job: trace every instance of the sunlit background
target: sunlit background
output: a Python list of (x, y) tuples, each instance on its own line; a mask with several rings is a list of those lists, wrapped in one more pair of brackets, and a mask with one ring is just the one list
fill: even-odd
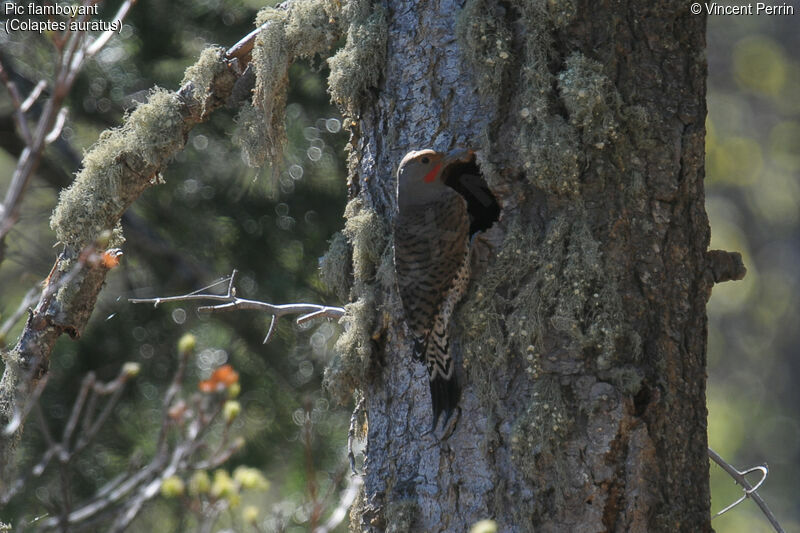
[[(748, 272), (744, 280), (715, 286), (709, 305), (708, 394), (709, 445), (740, 470), (767, 462), (770, 474), (760, 492), (786, 531), (800, 531), (800, 362), (797, 355), (800, 342), (800, 134), (800, 5), (793, 1), (795, 16), (711, 16), (708, 21), (708, 58), (709, 66), (706, 175), (706, 202), (712, 230), (711, 248), (741, 251)], [(718, 532), (752, 533), (774, 531), (753, 502), (749, 500), (711, 523)], [(742, 492), (720, 468), (712, 465), (712, 508), (715, 513), (737, 499)], [(749, 477), (754, 484), (759, 475)]]
[[(275, 339), (265, 347), (261, 344), (270, 319), (258, 313), (244, 312), (212, 319), (198, 315), (192, 305), (132, 306), (127, 298), (181, 294), (209, 284), (238, 267), (240, 295), (278, 303), (301, 301), (343, 304), (319, 284), (316, 267), (330, 237), (341, 227), (345, 195), (345, 137), (338, 112), (327, 102), (325, 63), (317, 60), (292, 67), (287, 122), (290, 144), (283, 168), (248, 169), (230, 140), (235, 127), (232, 111), (218, 111), (211, 122), (192, 131), (187, 148), (165, 172), (166, 184), (147, 192), (134, 206), (125, 224), (126, 254), (121, 267), (112, 272), (88, 330), (79, 342), (61, 338), (53, 355), (52, 376), (41, 405), (53, 430), (63, 427), (82, 375), (93, 369), (101, 379), (111, 379), (125, 361), (138, 361), (143, 367), (98, 443), (76, 466), (75, 496), (90, 494), (122, 468), (151, 452), (163, 390), (176, 363), (176, 342), (187, 331), (198, 336), (198, 352), (191, 367), (190, 382), (202, 380), (218, 365), (230, 362), (241, 374), (243, 415), (234, 428), (248, 440), (245, 450), (230, 462), (260, 468), (272, 484), (268, 492), (244, 496), (263, 509), (263, 527), (307, 531), (311, 514), (310, 491), (333, 494), (332, 507), (346, 468), (345, 445), (350, 406), (336, 407), (320, 389), (321, 376), (337, 331), (331, 323), (315, 323), (302, 329), (283, 319)], [(708, 22), (709, 108), (707, 144), (707, 205), (712, 227), (712, 248), (741, 251), (748, 270), (745, 280), (717, 285), (709, 306), (709, 435), (711, 447), (740, 469), (767, 461), (771, 473), (761, 492), (787, 531), (800, 531), (800, 386), (796, 347), (800, 342), (800, 315), (796, 296), (800, 275), (800, 5), (793, 16), (713, 16)], [(84, 70), (69, 99), (70, 121), (27, 195), (21, 221), (9, 238), (9, 251), (0, 271), (0, 322), (12, 313), (26, 292), (48, 274), (57, 252), (47, 221), (59, 191), (77, 168), (80, 156), (105, 128), (119, 124), (124, 113), (150, 86), (177, 87), (185, 69), (208, 43), (231, 44), (250, 31), (259, 0), (180, 0), (137, 3), (121, 34)], [(41, 72), (52, 71), (52, 52), (45, 39), (0, 36), (1, 59), (35, 84)], [(186, 523), (178, 502), (159, 498), (134, 525), (132, 531), (165, 531)], [(772, 530), (752, 501), (713, 521), (716, 531), (749, 533)], [(6, 522), (22, 513), (38, 513), (59, 495), (55, 476), (33, 487), (0, 515)], [(9, 138), (10, 104), (5, 90), (0, 90), (0, 192), (5, 193), (15, 160)], [(742, 493), (719, 467), (711, 466), (714, 512), (736, 499)], [(32, 425), (26, 433), (26, 459), (32, 462), (42, 439)], [(19, 325), (0, 343), (13, 344)], [(104, 7), (105, 19), (117, 8), (113, 2)], [(311, 440), (303, 437), (311, 420)]]

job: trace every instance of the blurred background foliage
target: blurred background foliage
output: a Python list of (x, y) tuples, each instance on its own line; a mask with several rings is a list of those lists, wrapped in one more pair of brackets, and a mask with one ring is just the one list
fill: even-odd
[[(793, 2), (794, 16), (713, 16), (708, 19), (707, 55), (709, 64), (706, 175), (706, 202), (712, 230), (711, 248), (741, 251), (748, 272), (744, 280), (716, 285), (709, 303), (708, 398), (709, 445), (739, 469), (768, 462), (770, 475), (760, 492), (787, 531), (800, 531), (800, 389), (800, 361), (797, 354), (800, 338), (800, 126), (800, 4)], [(712, 522), (716, 531), (738, 533), (768, 532), (773, 530), (753, 502), (748, 501)], [(712, 506), (714, 513), (740, 497), (741, 491), (720, 468), (712, 464)]]
[[(271, 482), (271, 490), (244, 497), (262, 509), (263, 527), (307, 530), (309, 486), (316, 482), (321, 492), (341, 482), (349, 409), (332, 406), (320, 388), (321, 376), (338, 326), (323, 321), (300, 329), (283, 319), (274, 339), (265, 347), (261, 343), (270, 319), (256, 312), (201, 317), (191, 305), (133, 306), (127, 298), (182, 294), (207, 285), (238, 268), (240, 295), (277, 303), (300, 301), (343, 304), (320, 287), (316, 266), (332, 234), (344, 224), (341, 217), (345, 200), (344, 135), (337, 110), (328, 103), (324, 61), (292, 67), (287, 124), (290, 142), (283, 168), (248, 169), (231, 143), (234, 111), (221, 111), (191, 133), (187, 147), (165, 173), (166, 184), (147, 191), (125, 219), (126, 254), (121, 267), (111, 273), (88, 329), (78, 343), (62, 337), (53, 353), (50, 382), (41, 404), (54, 432), (64, 425), (83, 374), (93, 369), (101, 379), (112, 379), (125, 361), (138, 361), (143, 367), (98, 443), (75, 468), (75, 498), (90, 494), (116, 473), (146, 456), (155, 438), (164, 389), (176, 364), (175, 346), (182, 333), (195, 333), (199, 347), (190, 372), (195, 380), (205, 379), (216, 366), (230, 362), (241, 374), (243, 413), (234, 426), (247, 440), (246, 448), (229, 463), (259, 467)], [(761, 492), (788, 531), (800, 531), (800, 387), (796, 386), (800, 363), (793, 355), (800, 341), (800, 310), (797, 297), (800, 280), (800, 127), (800, 5), (793, 16), (714, 16), (708, 22), (707, 205), (712, 227), (712, 248), (742, 251), (748, 272), (744, 281), (717, 285), (709, 305), (709, 444), (738, 468), (768, 461), (771, 475)], [(154, 85), (176, 89), (184, 70), (207, 44), (231, 45), (250, 31), (260, 0), (139, 0), (120, 34), (86, 67), (69, 98), (70, 119), (58, 144), (49, 148), (46, 159), (26, 197), (22, 217), (10, 237), (8, 254), (0, 272), (0, 314), (11, 315), (27, 290), (47, 276), (56, 254), (48, 220), (58, 192), (76, 172), (82, 154), (105, 128), (119, 124), (124, 113)], [(1, 34), (2, 60), (33, 83), (52, 69), (52, 53), (45, 37)], [(58, 491), (50, 478), (14, 500), (0, 520), (43, 513)], [(4, 192), (15, 162), (10, 102), (4, 89), (0, 94), (0, 188)], [(712, 522), (718, 532), (751, 532), (772, 530), (751, 501)], [(176, 529), (182, 520), (179, 503), (159, 498), (134, 525), (132, 531)], [(714, 511), (737, 498), (740, 491), (720, 468), (711, 466)], [(44, 442), (33, 424), (26, 432), (23, 457), (32, 462)], [(303, 439), (307, 413), (312, 424), (311, 463)], [(103, 5), (106, 20), (116, 9), (117, 1)], [(0, 343), (13, 345), (20, 324)]]

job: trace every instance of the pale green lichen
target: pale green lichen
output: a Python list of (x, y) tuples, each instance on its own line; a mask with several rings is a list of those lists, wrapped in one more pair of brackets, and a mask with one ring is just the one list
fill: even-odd
[[(554, 78), (548, 66), (552, 52), (551, 24), (556, 17), (565, 25), (574, 15), (569, 5), (552, 2), (524, 2), (501, 8), (484, 0), (467, 0), (458, 21), (458, 34), (463, 55), (474, 72), (476, 86), (479, 94), (493, 105), (502, 100), (509, 100), (511, 120), (501, 125), (504, 131), (502, 148), (494, 146), (497, 134), (485, 132), (480, 146), (485, 154), (503, 154), (505, 168), (510, 164), (518, 166), (532, 184), (540, 189), (557, 194), (578, 195), (582, 156), (575, 127), (564, 120), (556, 110), (552, 90)], [(491, 185), (496, 178), (489, 171), (486, 181)], [(518, 37), (514, 38), (512, 27), (519, 28)]]
[[(103, 132), (97, 142), (84, 157), (83, 167), (70, 187), (61, 193), (59, 202), (51, 218), (51, 225), (59, 241), (76, 249), (80, 249), (95, 241), (103, 231), (116, 228), (122, 213), (157, 177), (149, 174), (184, 146), (182, 104), (175, 93), (156, 88), (150, 95), (148, 102), (139, 106), (126, 118), (123, 126)], [(110, 246), (119, 245), (120, 233), (116, 232)]]
[(207, 48), (203, 51), (195, 64), (186, 69), (181, 85), (181, 87), (191, 82), (194, 88), (192, 95), (196, 102), (201, 105), (201, 108), (204, 114), (207, 109), (207, 98), (212, 92), (214, 82), (227, 67), (223, 59), (224, 58), (225, 48), (212, 46)]
[(512, 63), (512, 33), (505, 19), (496, 12), (502, 8), (495, 3), (484, 0), (469, 0), (457, 17), (457, 34), (461, 42), (470, 44), (463, 48), (465, 57), (475, 69), (475, 74), (478, 90), (481, 95), (499, 97), (507, 69)]
[(387, 504), (385, 512), (386, 530), (387, 533), (409, 533), (415, 531), (414, 524), (418, 513), (419, 507), (416, 500), (406, 499), (392, 501)]
[(376, 319), (375, 301), (373, 291), (365, 291), (364, 295), (359, 299), (345, 306), (345, 315), (340, 321), (344, 329), (334, 345), (334, 356), (326, 368), (324, 374), (323, 385), (333, 399), (343, 404), (347, 403), (352, 397), (353, 391), (359, 388), (364, 381), (370, 367), (372, 350), (372, 335)]
[(605, 74), (602, 64), (576, 52), (567, 59), (565, 69), (558, 75), (558, 87), (561, 98), (569, 114), (569, 122), (581, 132), (583, 144), (599, 149), (603, 149), (618, 138), (619, 127), (617, 118), (621, 105), (621, 100), (612, 82)]
[(346, 223), (343, 232), (353, 247), (353, 262), (354, 272), (357, 279), (365, 280), (373, 276), (387, 243), (387, 230), (381, 218), (374, 210), (364, 207), (361, 198), (356, 198), (347, 203), (345, 210)]
[(597, 242), (577, 213), (564, 215), (550, 222), (541, 237), (519, 219), (510, 222), (505, 239), (485, 274), (469, 292), (465, 301), (460, 307), (455, 324), (464, 349), (464, 366), (471, 375), (470, 382), (477, 383), (479, 394), (489, 406), (499, 399), (492, 376), (515, 361), (523, 361), (526, 373), (534, 382), (548, 374), (543, 368), (543, 358), (553, 354), (543, 353), (543, 340), (549, 336), (559, 335), (561, 359), (567, 354), (574, 363), (596, 368), (614, 383), (624, 379), (626, 390), (637, 386), (636, 376), (612, 371), (636, 360), (642, 350), (637, 335), (624, 323), (622, 303), (614, 280), (606, 277)]
[(344, 234), (340, 232), (336, 232), (330, 241), (328, 250), (320, 261), (320, 278), (324, 285), (338, 296), (343, 301), (347, 301), (352, 283), (352, 261), (350, 251), (350, 247)]
[(377, 87), (383, 71), (386, 56), (387, 26), (385, 9), (378, 3), (368, 10), (369, 2), (362, 1), (348, 2), (344, 11), (345, 15), (351, 17), (345, 45), (332, 57), (328, 60), (330, 71), (328, 85), (332, 100), (349, 116), (357, 116), (362, 100), (370, 87)]
[(555, 115), (542, 119), (526, 112), (525, 106), (520, 112), (521, 122), (520, 132), (515, 138), (515, 152), (522, 162), (522, 167), (530, 183), (537, 187), (556, 194), (577, 195), (579, 191), (579, 180), (583, 157), (578, 145), (575, 129), (564, 121), (561, 117)]
[(352, 250), (353, 278), (352, 297), (356, 300), (345, 306), (346, 312), (341, 321), (346, 328), (334, 346), (334, 358), (326, 369), (324, 384), (329, 393), (339, 401), (347, 401), (364, 380), (371, 366), (371, 354), (382, 323), (377, 303), (379, 297), (381, 281), (376, 274), (385, 269), (385, 265), (391, 261), (391, 249), (388, 245), (386, 228), (376, 211), (365, 207), (360, 199), (356, 198), (349, 202), (345, 210), (346, 223), (343, 232)]
[(242, 147), (248, 164), (252, 166), (259, 166), (267, 162), (278, 163), (286, 144), (285, 119), (286, 95), (288, 84), (288, 70), (291, 63), (297, 59), (313, 57), (317, 53), (324, 54), (329, 51), (339, 36), (339, 28), (334, 22), (332, 13), (328, 11), (333, 4), (312, 0), (301, 0), (291, 3), (287, 9), (266, 7), (260, 11), (256, 19), (256, 26), (264, 26), (256, 39), (251, 62), (256, 78), (252, 106), (245, 106), (237, 119), (238, 129), (233, 140)]
[(291, 5), (288, 18), (285, 24), (285, 34), (290, 55), (294, 58), (302, 58), (311, 59), (317, 54), (327, 53), (340, 36), (339, 26), (334, 23), (339, 9), (335, 1), (325, 2), (318, 0), (294, 0)]
[[(573, 421), (567, 412), (560, 385), (554, 377), (549, 376), (539, 380), (534, 384), (531, 402), (524, 414), (515, 421), (511, 435), (512, 458), (520, 472), (528, 479), (535, 480), (541, 473), (537, 467), (535, 458), (541, 457), (548, 462), (552, 462), (559, 473), (565, 470), (563, 454), (558, 452), (557, 446), (567, 434)], [(563, 485), (553, 478), (552, 486), (558, 491)], [(556, 498), (561, 496), (557, 491)]]
[(549, 19), (557, 29), (562, 29), (572, 22), (577, 14), (577, 10), (578, 8), (576, 0), (547, 0), (547, 8)]

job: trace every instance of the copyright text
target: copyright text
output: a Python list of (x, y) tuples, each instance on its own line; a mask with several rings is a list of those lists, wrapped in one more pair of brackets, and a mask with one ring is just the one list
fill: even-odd
[(710, 2), (702, 3), (696, 2), (691, 4), (690, 9), (692, 14), (698, 15), (702, 13), (709, 15), (794, 15), (794, 6), (785, 3), (779, 4), (771, 4), (763, 2), (740, 4), (723, 4), (715, 2)]

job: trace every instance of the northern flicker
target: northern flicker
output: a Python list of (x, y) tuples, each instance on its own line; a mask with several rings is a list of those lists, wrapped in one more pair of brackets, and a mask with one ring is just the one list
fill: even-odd
[(411, 151), (402, 160), (397, 171), (397, 202), (398, 210), (394, 226), (395, 266), (399, 291), (405, 314), (406, 322), (414, 337), (414, 355), (426, 364), (429, 375), (432, 400), (434, 429), (441, 414), (445, 413), (445, 421), (449, 418), (459, 399), (460, 389), (455, 377), (454, 366), (449, 349), (449, 322), (454, 308), (465, 292), (469, 281), (469, 220), (466, 202), (462, 196), (443, 182), (443, 172), (450, 164), (467, 161), (472, 157), (472, 151), (460, 150), (445, 154), (431, 150)]

